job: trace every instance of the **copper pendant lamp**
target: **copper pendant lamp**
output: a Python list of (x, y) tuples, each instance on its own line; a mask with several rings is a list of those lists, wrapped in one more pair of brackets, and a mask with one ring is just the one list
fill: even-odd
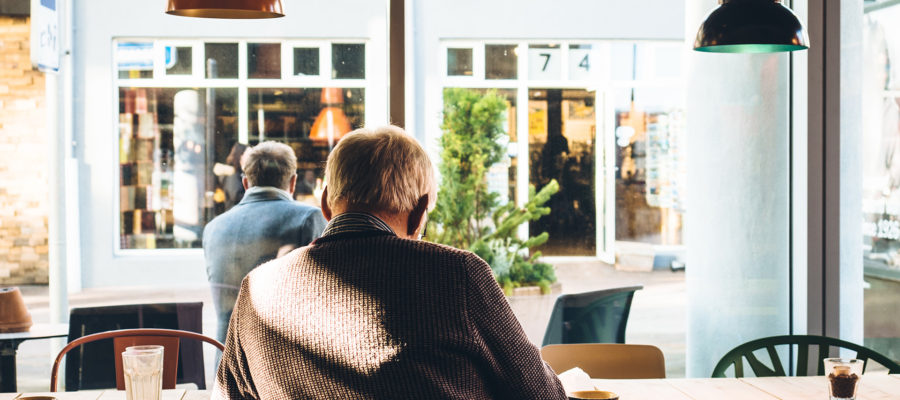
[(281, 0), (168, 0), (167, 14), (190, 17), (229, 19), (253, 19), (276, 18), (284, 16)]

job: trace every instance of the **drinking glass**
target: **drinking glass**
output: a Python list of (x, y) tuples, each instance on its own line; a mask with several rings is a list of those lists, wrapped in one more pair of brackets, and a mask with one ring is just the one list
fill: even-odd
[(864, 361), (856, 359), (829, 358), (823, 360), (828, 381), (828, 391), (830, 400), (856, 400), (857, 387), (862, 374)]
[(122, 354), (124, 375), (127, 400), (160, 400), (162, 389), (163, 357), (163, 346), (133, 346), (127, 348)]

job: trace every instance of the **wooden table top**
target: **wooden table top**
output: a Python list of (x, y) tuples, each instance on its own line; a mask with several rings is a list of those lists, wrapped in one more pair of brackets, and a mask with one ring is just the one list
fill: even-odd
[[(669, 379), (625, 380), (593, 379), (596, 389), (616, 392), (622, 400), (638, 399), (733, 400), (753, 399), (764, 400), (779, 399), (802, 400), (828, 400), (827, 381), (823, 376), (808, 377), (735, 378)], [(857, 400), (900, 400), (900, 375), (864, 375), (859, 384)]]
[[(33, 393), (0, 393), (0, 400), (7, 400), (22, 399), (31, 396), (53, 396), (60, 400), (126, 400), (125, 391), (109, 390), (92, 390), (90, 391), (64, 392), (49, 393), (51, 392)], [(211, 393), (207, 390), (195, 390), (174, 389), (170, 390), (163, 390), (162, 396), (162, 400), (210, 400)]]
[[(794, 400), (827, 400), (826, 378), (821, 376), (811, 377), (732, 378), (670, 379), (650, 379), (626, 380), (592, 379), (597, 389), (611, 391), (617, 393), (621, 400), (645, 399), (698, 400), (771, 400), (775, 399)], [(859, 385), (857, 400), (900, 400), (900, 375), (864, 375)], [(113, 390), (43, 393), (0, 393), (0, 400), (12, 400), (32, 396), (54, 396), (61, 400), (125, 400), (125, 392)], [(206, 390), (194, 390), (175, 389), (163, 391), (162, 400), (209, 400), (211, 393)]]

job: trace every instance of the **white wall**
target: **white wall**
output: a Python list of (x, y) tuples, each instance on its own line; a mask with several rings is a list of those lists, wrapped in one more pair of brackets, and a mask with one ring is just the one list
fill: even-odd
[(167, 1), (74, 0), (74, 71), (75, 137), (79, 162), (81, 249), (83, 287), (120, 285), (125, 286), (163, 285), (168, 286), (202, 285), (207, 281), (201, 250), (164, 250), (116, 253), (119, 228), (116, 224), (115, 213), (119, 192), (116, 176), (118, 144), (116, 91), (114, 86), (113, 39), (119, 37), (226, 38), (328, 38), (369, 40), (369, 50), (385, 54), (372, 59), (382, 61), (368, 66), (367, 76), (383, 76), (378, 86), (366, 95), (385, 100), (372, 102), (379, 107), (367, 110), (367, 114), (375, 114), (374, 122), (387, 121), (387, 1), (321, 0), (290, 0), (284, 2), (286, 17), (272, 20), (217, 20), (177, 17), (164, 14)]

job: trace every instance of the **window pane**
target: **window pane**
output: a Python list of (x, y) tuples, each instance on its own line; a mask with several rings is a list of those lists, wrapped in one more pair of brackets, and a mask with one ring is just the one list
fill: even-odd
[(248, 43), (248, 77), (252, 79), (277, 79), (281, 78), (281, 45), (278, 43)]
[(489, 191), (500, 194), (500, 204), (508, 202), (517, 203), (517, 190), (516, 180), (519, 163), (516, 118), (517, 109), (516, 104), (516, 89), (495, 89), (469, 88), (469, 90), (484, 94), (492, 90), (507, 100), (506, 117), (503, 128), (509, 135), (502, 141), (507, 144), (507, 159), (502, 160), (491, 167), (488, 171), (488, 179)]
[(251, 144), (266, 140), (274, 140), (286, 143), (294, 149), (298, 158), (298, 181), (295, 196), (298, 200), (308, 201), (316, 206), (313, 191), (317, 179), (322, 179), (324, 175), (324, 164), (330, 151), (344, 134), (363, 125), (365, 116), (364, 107), (365, 91), (361, 88), (249, 88), (248, 92), (248, 116), (250, 140)]
[(561, 50), (560, 46), (556, 44), (538, 44), (536, 45), (529, 45), (528, 58), (529, 79), (536, 80), (557, 80), (561, 78), (562, 67)]
[(167, 46), (165, 50), (166, 64), (166, 75), (192, 75), (192, 47), (179, 47)]
[(206, 78), (221, 78), (225, 79), (238, 77), (238, 43), (205, 43), (206, 67)]
[(517, 45), (485, 45), (485, 66), (486, 70), (485, 74), (487, 79), (517, 79)]
[(319, 48), (293, 48), (294, 68), (293, 74), (296, 76), (304, 75), (309, 76), (319, 76)]
[(153, 78), (154, 63), (153, 42), (122, 42), (117, 44), (116, 53), (116, 59), (119, 79), (130, 79)]
[(449, 76), (473, 76), (473, 50), (470, 48), (448, 48), (448, 53), (447, 55), (448, 59), (447, 72)]
[(545, 231), (549, 233), (549, 241), (538, 249), (546, 255), (596, 255), (595, 164), (595, 127), (594, 92), (575, 89), (529, 89), (529, 115), (530, 183), (535, 185), (538, 190), (555, 178), (561, 189), (545, 204), (552, 210), (549, 216), (530, 223), (530, 231), (534, 236)]
[(337, 79), (365, 79), (365, 44), (332, 44), (332, 78)]
[(900, 86), (900, 7), (892, 6), (873, 12), (867, 13), (863, 27), (864, 48), (862, 94), (863, 125), (862, 136), (862, 216), (864, 286), (863, 297), (864, 345), (896, 360), (900, 359), (900, 321), (897, 317), (897, 311), (900, 307), (900, 98), (897, 94)]
[(600, 60), (592, 60), (592, 54), (593, 46), (588, 44), (570, 44), (569, 49), (569, 67), (568, 67), (570, 80), (585, 80), (590, 79), (593, 77), (592, 73), (595, 67), (592, 63)]
[(681, 108), (680, 91), (648, 88), (641, 88), (633, 90), (619, 90), (614, 94), (615, 120), (615, 145), (616, 168), (615, 179), (616, 207), (616, 240), (649, 244), (682, 245), (682, 214), (684, 207), (684, 178), (686, 166), (683, 159), (684, 143), (684, 120)]
[(237, 140), (237, 90), (232, 88), (220, 89), (153, 88), (119, 88), (120, 242), (122, 249), (138, 249), (200, 247), (202, 230), (206, 223), (215, 216), (226, 210), (225, 179), (236, 171), (216, 164), (229, 164), (228, 155)]

